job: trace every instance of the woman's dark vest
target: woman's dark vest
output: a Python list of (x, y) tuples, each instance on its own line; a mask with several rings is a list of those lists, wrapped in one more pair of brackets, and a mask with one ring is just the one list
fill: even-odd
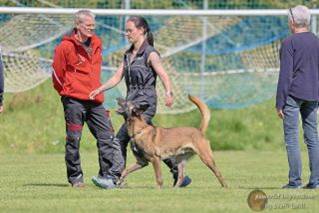
[(158, 53), (153, 46), (149, 45), (145, 40), (134, 58), (131, 62), (132, 47), (125, 53), (124, 58), (125, 82), (127, 87), (127, 95), (126, 99), (132, 101), (136, 104), (148, 104), (150, 108), (148, 111), (152, 109), (156, 111), (157, 98), (156, 91), (156, 80), (157, 74), (149, 64), (147, 61), (149, 56), (152, 51)]

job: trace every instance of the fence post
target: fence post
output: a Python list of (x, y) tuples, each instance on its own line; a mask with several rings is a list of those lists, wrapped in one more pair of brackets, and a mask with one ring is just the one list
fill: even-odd
[[(201, 55), (201, 64), (200, 68), (201, 74), (201, 81), (205, 80), (204, 79), (204, 75), (206, 62), (206, 49), (207, 31), (207, 16), (203, 17), (202, 38), (203, 38), (202, 42)], [(202, 82), (201, 85), (200, 95), (203, 99), (204, 94), (205, 94), (203, 90), (204, 90), (204, 86)], [(203, 5), (203, 9), (206, 10), (208, 9), (208, 0), (204, 0)]]
[[(311, 23), (311, 30), (314, 34), (318, 35), (317, 26), (317, 15), (316, 14), (312, 14)], [(316, 6), (317, 5), (314, 5), (314, 9)]]

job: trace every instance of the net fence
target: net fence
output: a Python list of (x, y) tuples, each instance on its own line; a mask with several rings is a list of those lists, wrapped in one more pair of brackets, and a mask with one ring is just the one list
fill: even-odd
[[(161, 82), (157, 83), (159, 102), (158, 113), (179, 113), (191, 110), (195, 107), (188, 101), (187, 94), (199, 96), (211, 107), (216, 108), (229, 109), (242, 108), (271, 98), (275, 93), (279, 67), (278, 54), (281, 40), (288, 35), (287, 16), (225, 16), (145, 16), (155, 36), (155, 46), (161, 54), (164, 67), (172, 80), (175, 97), (175, 102), (172, 109), (167, 109), (164, 105), (164, 91)], [(73, 25), (73, 15), (41, 14), (0, 14), (0, 44), (2, 48), (5, 71), (6, 92), (21, 92), (37, 86), (51, 76), (51, 61), (54, 48), (60, 41), (62, 35), (71, 30)], [(126, 16), (116, 16), (98, 15), (96, 33), (103, 39), (103, 81), (110, 78), (122, 60), (124, 51), (129, 47), (124, 35), (124, 27)], [(125, 96), (126, 90), (123, 80), (119, 86), (106, 92), (106, 106), (111, 108), (116, 107), (115, 97)], [(179, 7), (190, 8), (199, 8), (204, 5), (197, 5), (198, 1), (175, 1), (175, 5), (165, 5), (174, 9), (179, 2)], [(24, 5), (31, 6), (64, 7), (69, 5), (62, 5), (53, 1), (33, 1), (33, 5)], [(131, 7), (144, 7), (141, 1), (131, 1)], [(113, 1), (115, 7), (123, 7), (123, 1)], [(24, 2), (20, 1), (18, 7)], [(9, 1), (13, 4), (17, 1)], [(314, 24), (313, 30), (317, 28)]]
[(288, 8), (300, 4), (305, 5), (310, 8), (317, 8), (318, 4), (317, 0), (279, 0), (275, 1), (271, 0), (202, 0), (131, 0), (60, 0), (0, 0), (0, 5), (9, 6), (41, 7), (53, 7), (76, 8), (102, 8), (123, 9), (128, 6), (132, 9), (145, 9), (143, 8), (152, 9), (203, 9), (205, 6), (209, 9), (263, 9)]

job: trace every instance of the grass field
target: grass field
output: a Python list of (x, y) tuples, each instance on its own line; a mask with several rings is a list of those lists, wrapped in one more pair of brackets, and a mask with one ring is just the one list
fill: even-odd
[[(221, 151), (215, 152), (216, 162), (230, 187), (226, 189), (221, 188), (216, 179), (200, 161), (197, 156), (188, 163), (187, 172), (194, 181), (188, 188), (178, 189), (171, 188), (172, 179), (166, 166), (162, 165), (164, 180), (164, 189), (160, 190), (155, 189), (155, 180), (151, 166), (137, 172), (128, 177), (126, 189), (104, 190), (95, 187), (90, 180), (91, 176), (96, 175), (97, 169), (97, 156), (95, 152), (82, 151), (82, 164), (85, 175), (86, 189), (73, 189), (66, 183), (64, 159), (63, 154), (38, 154), (12, 155), (6, 154), (0, 155), (0, 212), (202, 212), (250, 212), (247, 202), (247, 198), (250, 192), (255, 189), (262, 189), (268, 196), (268, 207), (267, 211), (278, 208), (286, 212), (291, 212), (293, 208), (298, 208), (304, 212), (315, 212), (319, 207), (319, 190), (283, 190), (279, 188), (287, 182), (287, 163), (285, 152), (281, 150), (275, 151)], [(304, 182), (308, 178), (307, 155), (303, 153)], [(129, 155), (129, 162), (134, 161)]]
[[(214, 150), (234, 150), (232, 151), (217, 151), (215, 155), (217, 164), (230, 187), (226, 190), (220, 187), (217, 180), (196, 156), (188, 165), (187, 172), (193, 180), (192, 186), (184, 189), (171, 189), (172, 179), (167, 169), (163, 164), (164, 180), (164, 190), (155, 190), (155, 180), (151, 166), (129, 176), (127, 187), (123, 189), (109, 190), (100, 190), (91, 183), (90, 178), (97, 174), (98, 166), (95, 140), (85, 127), (81, 143), (82, 164), (87, 187), (81, 190), (72, 188), (67, 184), (64, 157), (65, 131), (62, 107), (58, 96), (52, 88), (50, 80), (36, 88), (24, 93), (14, 94), (5, 94), (5, 113), (0, 115), (0, 212), (178, 212), (249, 212), (247, 197), (251, 191), (258, 188), (263, 190), (269, 197), (267, 210), (280, 209), (289, 213), (294, 207), (309, 213), (319, 208), (319, 192), (312, 190), (283, 190), (279, 188), (287, 182), (287, 161), (284, 149), (281, 122), (275, 114), (273, 99), (245, 109), (235, 110), (218, 110), (212, 109), (212, 118), (206, 135), (210, 140)], [(198, 126), (200, 122), (200, 114), (196, 111), (177, 115), (155, 115), (154, 124), (164, 127), (181, 126)], [(309, 173), (307, 163), (307, 154), (303, 151), (304, 176), (305, 184)], [(123, 121), (120, 116), (113, 114), (112, 120), (116, 130)], [(129, 161), (133, 163), (133, 158), (129, 155)], [(303, 143), (302, 150), (306, 149)]]

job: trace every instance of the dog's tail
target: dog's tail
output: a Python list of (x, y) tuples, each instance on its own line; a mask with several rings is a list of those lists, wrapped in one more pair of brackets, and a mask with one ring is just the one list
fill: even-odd
[(189, 100), (193, 102), (199, 109), (201, 113), (202, 117), (202, 118), (199, 130), (204, 134), (206, 131), (207, 130), (211, 115), (210, 111), (206, 104), (204, 103), (198, 98), (194, 96), (188, 95)]

